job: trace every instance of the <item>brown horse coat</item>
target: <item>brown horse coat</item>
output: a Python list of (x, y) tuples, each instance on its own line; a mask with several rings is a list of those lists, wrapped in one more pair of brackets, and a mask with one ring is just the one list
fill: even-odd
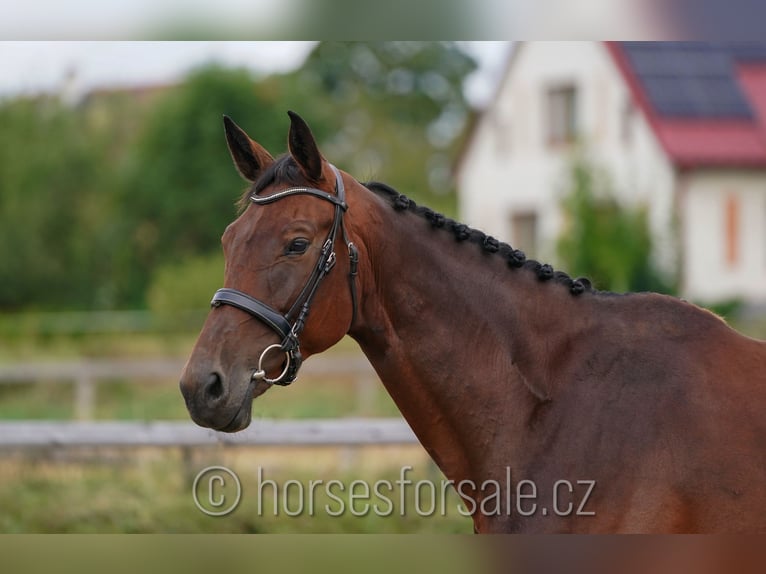
[[(382, 185), (365, 187), (344, 173), (348, 205), (345, 221), (349, 236), (359, 250), (358, 307), (353, 315), (343, 243), (337, 239), (338, 263), (319, 288), (300, 342), (304, 356), (321, 352), (349, 333), (359, 344), (416, 435), (473, 512), (475, 530), (483, 532), (766, 532), (766, 344), (736, 333), (712, 313), (662, 294), (603, 294), (535, 262), (525, 261), (510, 247), (419, 207)], [(312, 197), (289, 197), (267, 206), (249, 206), (224, 234), (225, 286), (245, 291), (284, 313), (299, 292), (332, 220), (332, 207)], [(235, 431), (249, 424), (252, 398), (266, 391), (268, 384), (248, 384), (261, 350), (276, 342), (274, 332), (236, 308), (213, 308), (181, 378), (181, 388), (193, 419), (204, 426)], [(333, 192), (334, 178), (303, 120), (292, 114), (290, 154), (276, 161), (232, 123), (226, 125), (229, 147), (240, 171), (263, 196), (297, 184)], [(306, 254), (294, 254), (286, 248), (298, 237), (310, 241)], [(279, 372), (279, 356), (268, 368)]]

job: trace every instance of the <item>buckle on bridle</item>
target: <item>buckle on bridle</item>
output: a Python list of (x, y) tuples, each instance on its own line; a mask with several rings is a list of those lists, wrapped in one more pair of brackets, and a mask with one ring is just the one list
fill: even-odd
[(359, 257), (358, 250), (353, 242), (348, 242), (348, 250), (349, 254), (350, 268), (349, 275), (355, 277), (358, 273), (358, 265)]
[(324, 267), (324, 274), (329, 273), (330, 270), (335, 266), (336, 262), (336, 254), (333, 250), (333, 252), (331, 252)]

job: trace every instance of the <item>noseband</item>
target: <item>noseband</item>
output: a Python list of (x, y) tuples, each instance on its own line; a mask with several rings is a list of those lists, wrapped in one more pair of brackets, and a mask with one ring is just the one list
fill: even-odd
[[(211, 302), (212, 308), (226, 304), (245, 311), (271, 328), (281, 338), (281, 343), (267, 346), (260, 356), (257, 369), (252, 373), (252, 380), (284, 386), (291, 384), (296, 378), (302, 362), (298, 338), (305, 325), (312, 300), (323, 278), (329, 273), (336, 263), (334, 244), (339, 228), (349, 252), (350, 268), (349, 277), (352, 300), (352, 325), (356, 314), (357, 301), (355, 278), (357, 274), (358, 262), (358, 252), (356, 247), (348, 238), (343, 220), (343, 214), (348, 208), (345, 199), (345, 190), (340, 172), (331, 165), (335, 178), (335, 195), (316, 188), (304, 187), (289, 188), (264, 197), (253, 194), (249, 198), (251, 202), (257, 205), (266, 205), (292, 195), (310, 195), (330, 202), (335, 206), (334, 219), (315, 266), (304, 287), (285, 316), (270, 306), (236, 289), (224, 288), (217, 290)], [(273, 379), (266, 377), (264, 362), (266, 356), (272, 352), (280, 352), (285, 354), (286, 362), (280, 375)]]

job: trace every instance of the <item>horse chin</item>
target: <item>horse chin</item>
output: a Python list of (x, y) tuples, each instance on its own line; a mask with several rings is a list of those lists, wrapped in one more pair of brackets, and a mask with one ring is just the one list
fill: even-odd
[(252, 397), (247, 397), (232, 419), (223, 427), (215, 429), (222, 432), (233, 433), (246, 429), (250, 424), (252, 420)]
[(252, 403), (254, 399), (262, 394), (272, 386), (268, 384), (252, 384), (251, 382), (239, 408), (232, 418), (223, 426), (214, 429), (221, 432), (234, 433), (246, 429), (250, 424), (252, 420)]

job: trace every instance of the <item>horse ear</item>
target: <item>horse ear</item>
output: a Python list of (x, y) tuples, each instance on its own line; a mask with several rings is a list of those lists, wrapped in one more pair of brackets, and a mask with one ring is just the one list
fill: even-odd
[(250, 139), (248, 135), (235, 123), (228, 116), (223, 116), (227, 144), (234, 163), (242, 177), (251, 183), (255, 182), (263, 171), (273, 163), (273, 157), (262, 146)]
[(313, 135), (310, 129), (306, 123), (299, 115), (292, 111), (288, 111), (291, 123), (288, 140), (289, 152), (298, 165), (306, 178), (312, 181), (320, 181), (322, 174), (322, 158)]

